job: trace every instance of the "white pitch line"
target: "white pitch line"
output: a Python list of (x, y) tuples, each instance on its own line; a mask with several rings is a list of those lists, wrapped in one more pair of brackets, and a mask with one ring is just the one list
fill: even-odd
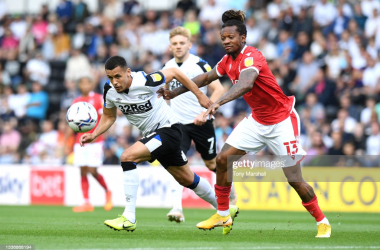
[[(250, 250), (248, 249), (256, 250), (277, 249), (380, 249), (380, 246), (302, 246), (298, 247), (292, 246), (257, 246), (255, 247), (234, 247), (234, 249), (241, 250)], [(120, 248), (111, 248), (109, 249), (116, 250), (216, 250), (223, 249), (225, 248), (215, 247), (191, 247), (189, 248)], [(92, 248), (88, 249), (75, 249), (78, 250), (105, 250), (101, 248), (93, 249), (95, 248)]]

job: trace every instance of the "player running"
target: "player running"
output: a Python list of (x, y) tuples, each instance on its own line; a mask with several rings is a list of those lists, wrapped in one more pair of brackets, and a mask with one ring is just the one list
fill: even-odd
[[(277, 83), (275, 78), (270, 70), (264, 57), (258, 49), (245, 45), (247, 32), (244, 22), (245, 18), (244, 12), (240, 11), (228, 10), (222, 16), (223, 23), (221, 33), (222, 44), (227, 54), (221, 60), (214, 69), (192, 79), (199, 87), (204, 86), (224, 75), (228, 76), (233, 84), (232, 88), (210, 107), (205, 115), (214, 114), (220, 106), (241, 96), (242, 96), (252, 109), (252, 114), (238, 124), (228, 138), (217, 158), (217, 184), (215, 185), (218, 207), (217, 213), (207, 220), (196, 224), (199, 229), (211, 229), (218, 226), (232, 225), (232, 221), (228, 211), (228, 199), (232, 183), (227, 181), (227, 167), (227, 155), (244, 155), (250, 152), (256, 153), (266, 145), (271, 148), (276, 155), (287, 156), (283, 170), (289, 183), (299, 195), (306, 210), (316, 219), (318, 232), (317, 237), (331, 237), (331, 226), (319, 207), (317, 199), (312, 187), (303, 180), (299, 162), (306, 154), (299, 142), (299, 136), (300, 124), (298, 114), (294, 108), (295, 100), (294, 96), (289, 97), (284, 95)], [(172, 99), (188, 90), (183, 86), (172, 91), (161, 89), (157, 92), (166, 99)], [(228, 226), (223, 229), (224, 234), (232, 228)]]
[[(216, 172), (216, 153), (215, 132), (212, 119), (204, 120), (203, 117), (206, 111), (199, 103), (194, 93), (188, 92), (170, 101), (170, 105), (177, 118), (181, 124), (182, 134), (183, 132), (181, 147), (186, 156), (193, 139), (196, 149), (200, 154), (207, 168), (211, 171)], [(169, 36), (170, 42), (169, 48), (173, 53), (174, 57), (166, 63), (163, 69), (174, 68), (180, 69), (187, 77), (192, 78), (203, 73), (211, 71), (211, 67), (208, 63), (197, 56), (190, 54), (189, 50), (192, 47), (190, 30), (183, 27), (177, 27), (172, 29)], [(167, 220), (172, 221), (181, 222), (185, 221), (182, 208), (182, 197), (183, 187), (173, 180), (171, 186), (173, 204), (173, 208), (167, 215)], [(222, 96), (224, 91), (223, 87), (218, 79), (208, 85), (213, 92), (210, 99), (213, 103)], [(175, 79), (174, 79), (165, 86), (172, 90), (183, 85)], [(199, 88), (206, 96), (207, 90), (207, 86)], [(235, 192), (231, 190), (231, 199), (235, 201)]]
[[(124, 188), (126, 203), (124, 214), (113, 220), (107, 220), (103, 223), (116, 230), (134, 231), (137, 225), (135, 213), (137, 191), (139, 184), (139, 177), (136, 165), (141, 162), (158, 160), (175, 179), (182, 185), (193, 190), (198, 196), (208, 202), (216, 208), (217, 204), (214, 191), (208, 182), (191, 171), (187, 163), (186, 157), (180, 148), (182, 137), (181, 127), (173, 112), (163, 99), (157, 98), (156, 91), (166, 83), (176, 79), (193, 92), (202, 106), (207, 107), (211, 105), (210, 101), (188, 77), (176, 68), (168, 69), (149, 74), (142, 72), (132, 72), (127, 66), (125, 59), (119, 56), (114, 56), (107, 60), (105, 67), (110, 83), (105, 84), (103, 97), (104, 101), (103, 114), (97, 127), (93, 133), (82, 135), (80, 142), (82, 146), (93, 141), (110, 128), (116, 119), (116, 108), (120, 109), (132, 125), (138, 127), (144, 137), (123, 152), (120, 158), (123, 171)], [(234, 218), (238, 210), (236, 206), (231, 206), (231, 214)]]
[[(74, 146), (74, 165), (80, 167), (81, 179), (81, 186), (84, 199), (84, 204), (73, 208), (73, 212), (92, 212), (95, 208), (90, 204), (89, 197), (89, 182), (87, 176), (90, 172), (92, 175), (104, 189), (106, 194), (106, 202), (104, 208), (107, 211), (111, 210), (113, 206), (112, 201), (112, 193), (108, 189), (103, 176), (97, 172), (97, 167), (101, 166), (103, 162), (103, 148), (104, 140), (103, 136), (100, 136), (90, 144), (85, 147), (80, 147), (80, 138), (82, 134), (78, 133), (76, 135), (76, 143)], [(94, 106), (100, 118), (102, 114), (102, 95), (93, 92), (94, 84), (92, 80), (88, 77), (83, 77), (79, 79), (79, 89), (82, 95), (73, 100), (73, 104), (79, 102), (87, 102)], [(95, 129), (95, 128), (90, 131), (91, 134)], [(98, 120), (97, 126), (99, 122), (99, 119)]]

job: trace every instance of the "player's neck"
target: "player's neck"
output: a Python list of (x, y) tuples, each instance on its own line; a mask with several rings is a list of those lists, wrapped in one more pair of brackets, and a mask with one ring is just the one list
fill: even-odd
[(190, 53), (188, 51), (187, 53), (184, 57), (180, 58), (174, 57), (175, 61), (177, 64), (180, 63), (184, 63), (189, 57)]
[(231, 58), (234, 60), (238, 57), (243, 50), (245, 46), (245, 44), (243, 44), (240, 49), (241, 50), (239, 50), (235, 52), (230, 54)]

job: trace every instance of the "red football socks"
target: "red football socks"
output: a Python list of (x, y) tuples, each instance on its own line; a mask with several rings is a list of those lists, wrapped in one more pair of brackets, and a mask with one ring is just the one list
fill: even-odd
[(98, 173), (97, 176), (97, 178), (96, 178), (99, 183), (105, 190), (106, 192), (108, 189), (106, 183), (103, 176)]
[(325, 217), (320, 208), (318, 204), (317, 196), (315, 195), (313, 199), (310, 201), (306, 203), (302, 202), (302, 204), (306, 209), (316, 220), (318, 222), (322, 221)]
[(216, 198), (218, 206), (218, 210), (223, 211), (228, 210), (229, 208), (229, 197), (231, 189), (231, 186), (225, 186), (227, 187), (219, 186), (215, 184), (215, 190)]
[(88, 176), (82, 176), (81, 179), (81, 185), (83, 196), (86, 202), (89, 200), (89, 183), (87, 177)]

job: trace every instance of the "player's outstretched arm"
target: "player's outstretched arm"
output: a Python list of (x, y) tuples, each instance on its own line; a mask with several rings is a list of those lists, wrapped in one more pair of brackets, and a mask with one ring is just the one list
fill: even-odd
[(215, 114), (218, 108), (222, 105), (236, 99), (250, 91), (253, 87), (255, 81), (258, 75), (258, 73), (252, 68), (253, 69), (250, 68), (240, 73), (239, 79), (238, 83), (234, 84), (228, 92), (226, 93), (218, 100), (212, 105), (209, 108), (205, 114), (204, 117), (206, 119), (207, 115), (211, 115)]
[[(217, 80), (219, 77), (216, 72), (216, 68), (214, 67), (211, 71), (207, 72), (204, 73), (197, 76), (192, 79), (191, 80), (200, 88), (209, 84), (215, 80)], [(165, 100), (169, 100), (173, 98), (190, 90), (187, 87), (183, 85), (183, 86), (176, 88), (175, 89), (171, 91), (167, 89), (161, 88), (157, 91), (159, 97), (163, 96)]]
[(195, 83), (191, 80), (180, 70), (176, 68), (167, 68), (169, 69), (164, 69), (160, 71), (164, 74), (166, 81), (166, 83), (171, 82), (174, 78), (180, 82), (197, 97), (199, 102), (202, 106), (206, 108), (210, 107), (212, 103), (207, 96), (203, 94), (203, 93)]
[(93, 133), (85, 134), (82, 135), (80, 139), (80, 145), (82, 146), (87, 143), (91, 143), (93, 141), (98, 137), (105, 132), (112, 126), (116, 119), (116, 107), (111, 108), (107, 108), (103, 107), (103, 113), (100, 120), (98, 125)]

